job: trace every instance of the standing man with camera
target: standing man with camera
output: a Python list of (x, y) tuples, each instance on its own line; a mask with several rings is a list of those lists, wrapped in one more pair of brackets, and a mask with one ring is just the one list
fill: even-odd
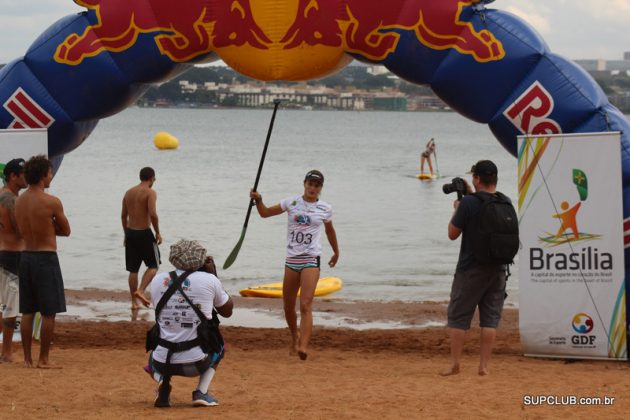
[[(443, 189), (445, 193), (458, 192), (458, 198), (454, 203), (454, 213), (448, 226), (448, 238), (454, 241), (462, 235), (459, 257), (453, 281), (448, 309), (448, 330), (451, 343), (451, 367), (440, 373), (444, 376), (453, 375), (459, 373), (466, 332), (470, 327), (476, 307), (479, 307), (479, 319), (481, 331), (479, 375), (488, 375), (488, 366), (496, 336), (496, 329), (500, 320), (505, 297), (506, 279), (506, 264), (510, 262), (518, 248), (518, 219), (508, 197), (496, 191), (497, 177), (497, 166), (489, 160), (480, 160), (471, 169), (473, 190), (468, 183), (460, 178), (455, 178), (452, 184), (445, 185)], [(504, 234), (494, 236), (492, 230), (503, 230)]]

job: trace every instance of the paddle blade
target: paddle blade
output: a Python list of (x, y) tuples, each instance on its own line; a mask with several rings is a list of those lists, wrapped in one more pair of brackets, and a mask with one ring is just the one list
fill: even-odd
[(239, 241), (237, 243), (234, 248), (228, 256), (223, 266), (223, 270), (225, 270), (229, 268), (234, 262), (235, 261), (244, 240), (245, 235), (246, 231), (246, 227), (244, 227), (241, 234)]

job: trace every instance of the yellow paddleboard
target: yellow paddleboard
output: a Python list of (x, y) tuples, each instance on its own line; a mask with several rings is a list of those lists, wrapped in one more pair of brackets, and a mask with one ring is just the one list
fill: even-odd
[[(240, 291), (241, 296), (248, 297), (257, 297), (280, 298), (282, 297), (282, 282), (276, 282), (262, 285), (241, 290)], [(334, 277), (319, 278), (314, 296), (324, 296), (336, 292), (342, 288), (342, 280)]]
[(436, 179), (437, 177), (436, 175), (427, 173), (423, 173), (421, 174), (417, 174), (416, 177), (417, 178), (421, 180), (427, 180)]

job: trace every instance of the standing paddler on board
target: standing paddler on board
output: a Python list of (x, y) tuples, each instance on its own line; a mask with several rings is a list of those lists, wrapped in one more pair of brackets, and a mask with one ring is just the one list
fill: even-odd
[[(261, 194), (256, 191), (250, 191), (250, 198), (254, 200), (259, 215), (264, 218), (278, 215), (286, 211), (288, 215), (287, 249), (283, 283), (283, 298), (285, 317), (292, 336), (291, 354), (298, 354), (301, 360), (307, 360), (307, 349), (313, 327), (312, 306), (314, 294), (320, 274), (321, 234), (323, 227), (333, 252), (328, 264), (331, 268), (335, 266), (339, 257), (339, 250), (335, 230), (332, 223), (332, 209), (329, 204), (319, 199), (324, 181), (324, 175), (319, 170), (311, 170), (305, 176), (303, 194), (283, 199), (279, 204), (268, 207), (263, 203)], [(295, 305), (300, 287), (300, 327), (298, 331)]]
[(432, 154), (435, 154), (436, 145), (435, 144), (434, 138), (431, 138), (425, 146), (425, 150), (421, 153), (420, 170), (420, 176), (425, 175), (424, 169), (425, 161), (428, 163), (431, 178), (433, 176), (433, 169), (431, 157)]

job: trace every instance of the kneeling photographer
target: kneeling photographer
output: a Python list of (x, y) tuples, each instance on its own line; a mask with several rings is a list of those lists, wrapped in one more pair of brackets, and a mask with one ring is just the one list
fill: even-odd
[(216, 269), (212, 257), (207, 256), (207, 251), (197, 241), (181, 240), (171, 246), (169, 260), (176, 270), (170, 273), (166, 272), (158, 273), (153, 279), (150, 286), (152, 303), (156, 311), (156, 326), (147, 335), (147, 350), (153, 350), (149, 359), (149, 364), (145, 369), (158, 383), (158, 390), (155, 402), (156, 407), (170, 407), (171, 376), (200, 377), (197, 387), (192, 393), (192, 406), (216, 406), (219, 402), (207, 392), (218, 365), (224, 354), (223, 340), (218, 329), (218, 320), (216, 313), (224, 317), (231, 317), (234, 303), (216, 276)]
[(488, 364), (496, 337), (496, 329), (500, 320), (505, 297), (507, 263), (511, 263), (518, 248), (518, 219), (509, 198), (496, 190), (498, 171), (496, 165), (488, 160), (479, 160), (472, 168), (472, 186), (461, 178), (455, 178), (451, 184), (444, 184), (443, 191), (448, 194), (457, 191), (458, 199), (453, 202), (454, 212), (448, 226), (448, 236), (452, 241), (462, 237), (458, 261), (453, 281), (448, 309), (448, 328), (451, 344), (451, 367), (440, 374), (447, 376), (459, 373), (466, 332), (470, 327), (475, 310), (479, 307), (479, 322), (481, 330), (479, 375), (488, 375)]

